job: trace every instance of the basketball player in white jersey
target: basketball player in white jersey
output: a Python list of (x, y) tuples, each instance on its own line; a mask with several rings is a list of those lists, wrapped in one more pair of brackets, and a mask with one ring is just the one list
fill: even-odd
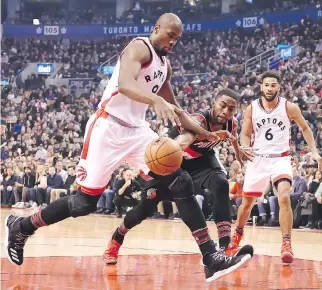
[(193, 187), (191, 177), (180, 169), (169, 176), (158, 176), (151, 174), (144, 160), (145, 147), (159, 136), (151, 130), (145, 118), (146, 111), (149, 105), (153, 106), (158, 117), (167, 125), (169, 120), (175, 125), (180, 126), (211, 141), (217, 141), (217, 135), (202, 128), (177, 106), (170, 83), (171, 73), (171, 67), (166, 57), (182, 34), (182, 22), (175, 14), (164, 14), (160, 18), (154, 28), (152, 35), (148, 38), (139, 37), (132, 40), (123, 51), (104, 94), (98, 110), (89, 120), (87, 124), (84, 143), (80, 161), (77, 170), (77, 182), (80, 187), (75, 195), (63, 197), (50, 204), (44, 209), (29, 217), (9, 216), (6, 220), (6, 227), (7, 235), (5, 244), (8, 257), (11, 262), (21, 266), (23, 262), (23, 249), (27, 240), (38, 228), (56, 223), (67, 218), (87, 215), (95, 211), (98, 199), (105, 189), (113, 172), (126, 160), (145, 173), (159, 179), (172, 192), (182, 219), (186, 223), (195, 239), (204, 258), (207, 279), (213, 280), (234, 270), (250, 259), (251, 255), (241, 255), (234, 257), (226, 257), (223, 252), (219, 251), (210, 237), (204, 217), (193, 195)]
[(322, 168), (322, 159), (317, 150), (312, 132), (302, 115), (298, 106), (278, 96), (280, 88), (280, 76), (277, 72), (268, 71), (262, 75), (262, 83), (261, 88), (262, 94), (261, 98), (254, 101), (246, 109), (240, 137), (240, 142), (242, 146), (250, 146), (251, 142), (251, 137), (253, 137), (253, 142), (252, 146), (255, 153), (254, 160), (247, 165), (243, 189), (244, 193), (242, 204), (239, 209), (236, 230), (232, 238), (230, 248), (237, 248), (243, 236), (244, 227), (250, 215), (251, 210), (257, 198), (261, 196), (271, 179), (277, 193), (280, 210), (279, 213), (279, 219), (282, 235), (281, 257), (283, 264), (287, 265), (291, 264), (294, 258), (291, 243), (291, 234), (293, 219), (292, 210), (290, 200), (290, 194), (292, 182), (292, 175), (291, 156), (289, 155), (291, 119), (295, 121), (302, 131), (303, 135), (314, 158), (318, 163), (319, 168)]

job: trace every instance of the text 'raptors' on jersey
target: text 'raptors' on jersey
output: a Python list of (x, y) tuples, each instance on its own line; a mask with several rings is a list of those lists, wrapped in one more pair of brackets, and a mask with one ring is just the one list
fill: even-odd
[(265, 110), (261, 102), (261, 98), (256, 100), (251, 103), (252, 109), (253, 137), (253, 148), (257, 154), (277, 154), (289, 151), (290, 147), (290, 131), (291, 123), (287, 113), (287, 100), (281, 97), (278, 97), (278, 102), (276, 106), (272, 111), (268, 112)]
[[(99, 107), (103, 109), (108, 113), (117, 118), (134, 127), (141, 127), (147, 123), (145, 119), (148, 106), (147, 104), (137, 102), (125, 96), (118, 92), (118, 88), (120, 65), (120, 59), (116, 65), (111, 78), (105, 90), (101, 101)], [(165, 56), (159, 56), (155, 51), (148, 37), (137, 37), (130, 42), (137, 41), (142, 41), (149, 48), (151, 57), (150, 61), (142, 67), (139, 75), (137, 81), (139, 84), (143, 85), (145, 89), (153, 93), (157, 94), (166, 80), (169, 62)]]

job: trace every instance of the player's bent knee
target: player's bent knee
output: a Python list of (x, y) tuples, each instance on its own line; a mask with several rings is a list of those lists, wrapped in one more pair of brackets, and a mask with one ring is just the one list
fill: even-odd
[(151, 208), (146, 205), (148, 204), (144, 204), (144, 200), (143, 202), (141, 201), (138, 205), (129, 211), (127, 213), (124, 219), (124, 224), (126, 228), (130, 229), (134, 227), (139, 224), (149, 216), (153, 214), (154, 208)]
[(256, 199), (255, 197), (243, 197), (242, 204), (245, 209), (250, 209), (254, 206)]
[(185, 171), (184, 171), (170, 184), (169, 188), (173, 195), (174, 199), (183, 199), (187, 198), (192, 197), (194, 192), (193, 183), (191, 176)]
[(70, 196), (68, 200), (68, 205), (71, 216), (74, 217), (85, 216), (95, 211), (97, 207), (97, 203), (99, 199), (100, 195), (89, 195), (84, 193), (80, 191), (76, 191), (78, 192), (74, 195)]
[(282, 192), (278, 194), (278, 200), (280, 207), (282, 206), (286, 206), (290, 205), (291, 201), (290, 203), (290, 197), (289, 192), (285, 191), (287, 192)]
[[(224, 174), (216, 174), (218, 173), (214, 174), (210, 177), (210, 184), (211, 188), (208, 189), (213, 193), (216, 192), (221, 192), (219, 193), (226, 192), (228, 196), (229, 188), (229, 183), (227, 179)], [(215, 190), (212, 190), (213, 189)]]

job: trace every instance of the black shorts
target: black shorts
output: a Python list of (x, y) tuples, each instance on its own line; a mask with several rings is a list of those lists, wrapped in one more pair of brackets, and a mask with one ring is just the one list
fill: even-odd
[[(181, 169), (188, 172), (192, 178), (194, 185), (194, 194), (200, 194), (204, 189), (208, 189), (208, 186), (210, 178), (213, 174), (219, 174), (223, 175), (223, 178), (227, 178), (226, 174), (223, 171), (216, 157), (214, 155), (210, 156), (203, 156), (199, 158), (194, 159), (184, 160), (181, 167)], [(171, 192), (168, 188), (170, 182), (167, 182), (167, 179), (171, 180), (171, 176), (166, 177), (162, 177), (162, 180), (154, 179), (145, 183), (144, 188), (144, 196), (148, 190), (152, 188), (156, 189), (157, 196), (157, 200), (161, 201), (166, 200), (173, 201), (173, 197)]]
[(221, 167), (215, 155), (210, 155), (212, 156), (204, 156), (194, 159), (184, 160), (182, 164), (181, 168), (186, 171), (190, 174), (196, 187), (198, 187), (203, 189), (207, 189), (208, 187), (208, 182), (210, 177), (214, 174), (222, 174), (226, 176)]

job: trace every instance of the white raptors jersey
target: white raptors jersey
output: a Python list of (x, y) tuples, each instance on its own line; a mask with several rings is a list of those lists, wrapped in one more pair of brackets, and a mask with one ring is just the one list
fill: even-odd
[[(145, 118), (148, 105), (134, 101), (118, 92), (118, 86), (120, 67), (120, 60), (118, 60), (111, 78), (103, 94), (99, 107), (103, 108), (108, 113), (134, 127), (139, 127), (146, 124)], [(150, 92), (157, 93), (160, 89), (165, 81), (167, 76), (168, 63), (166, 57), (162, 57), (158, 56), (147, 37), (134, 38), (132, 41), (143, 41), (149, 48), (151, 55), (151, 59), (148, 64), (141, 68), (137, 81), (144, 89)]]
[(291, 124), (287, 114), (287, 102), (285, 98), (278, 97), (278, 102), (275, 108), (271, 112), (267, 112), (263, 107), (261, 103), (260, 99), (254, 100), (251, 105), (252, 105), (252, 112), (253, 134), (253, 148), (257, 154), (279, 154), (290, 150), (290, 128)]

